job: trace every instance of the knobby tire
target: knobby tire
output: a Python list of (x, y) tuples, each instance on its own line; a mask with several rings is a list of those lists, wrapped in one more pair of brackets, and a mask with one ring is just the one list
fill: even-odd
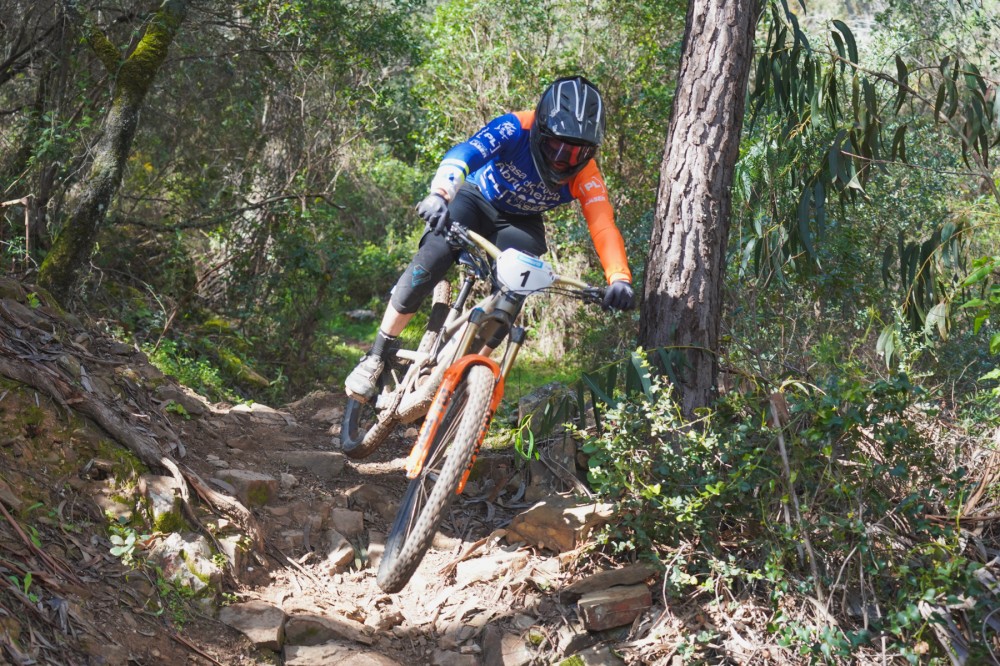
[(341, 429), (341, 446), (344, 454), (353, 459), (360, 459), (368, 457), (381, 445), (393, 430), (398, 421), (395, 415), (386, 415), (381, 421), (375, 407), (371, 404), (358, 401), (352, 398), (348, 398), (343, 417)]
[(394, 522), (388, 534), (376, 581), (381, 589), (388, 593), (398, 592), (405, 586), (419, 565), (456, 494), (457, 487), (470, 461), (487, 417), (494, 386), (494, 376), (491, 369), (482, 365), (472, 365), (459, 383), (443, 411), (440, 423), (433, 431), (421, 434), (431, 437), (430, 449), (420, 475), (410, 482), (402, 500)]

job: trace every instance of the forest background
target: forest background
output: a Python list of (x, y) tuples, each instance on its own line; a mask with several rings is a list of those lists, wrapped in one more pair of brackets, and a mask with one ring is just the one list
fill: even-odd
[[(818, 658), (842, 658), (869, 650), (909, 661), (989, 657), (998, 625), (991, 568), (998, 546), (1000, 287), (1000, 195), (990, 153), (1000, 135), (1000, 10), (996, 2), (891, 1), (763, 3), (732, 189), (732, 213), (724, 258), (718, 385), (722, 397), (709, 409), (681, 410), (670, 390), (677, 351), (637, 348), (648, 309), (601, 315), (555, 299), (525, 313), (535, 331), (530, 355), (514, 377), (514, 397), (552, 380), (581, 384), (608, 406), (602, 432), (588, 438), (592, 488), (618, 502), (624, 518), (602, 543), (613, 556), (658, 558), (673, 594), (764, 595), (772, 605), (776, 639)], [(532, 108), (546, 83), (561, 74), (582, 72), (599, 84), (611, 113), (601, 161), (639, 286), (643, 285), (657, 214), (657, 191), (689, 6), (676, 0), (630, 2), (353, 0), (119, 3), (3, 0), (0, 23), (0, 174), (2, 266), (10, 274), (51, 285), (64, 305), (141, 349), (160, 367), (212, 400), (285, 402), (316, 388), (339, 387), (374, 328), (391, 286), (423, 231), (413, 212), (443, 152), (500, 112)], [(597, 283), (600, 273), (579, 211), (570, 207), (548, 217), (550, 261)], [(99, 213), (92, 238), (70, 244), (80, 255), (70, 274), (45, 273), (45, 263), (82, 220), (88, 200)], [(125, 144), (103, 145), (116, 121), (133, 134)], [(651, 372), (644, 355), (663, 360), (668, 372)], [(692, 636), (692, 654), (713, 637)], [(132, 125), (120, 110), (139, 110)]]

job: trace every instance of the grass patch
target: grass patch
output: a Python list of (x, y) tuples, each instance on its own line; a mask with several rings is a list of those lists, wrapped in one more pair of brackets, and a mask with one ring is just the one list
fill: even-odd
[[(550, 383), (556, 382), (570, 386), (579, 380), (582, 370), (577, 364), (560, 361), (554, 361), (548, 358), (535, 357), (526, 352), (522, 351), (510, 373), (506, 384), (504, 400), (515, 403), (523, 397), (529, 395), (537, 389)], [(502, 347), (497, 353), (498, 361), (502, 352)]]

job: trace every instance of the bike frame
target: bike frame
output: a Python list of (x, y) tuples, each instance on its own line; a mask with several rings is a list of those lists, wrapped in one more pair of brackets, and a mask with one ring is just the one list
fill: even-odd
[[(476, 269), (474, 262), (469, 262), (472, 266), (454, 306), (442, 328), (442, 332), (426, 359), (432, 358), (441, 352), (438, 360), (449, 364), (405, 465), (408, 479), (413, 479), (419, 476), (428, 455), (436, 430), (440, 427), (442, 414), (452, 397), (456, 388), (471, 365), (484, 365), (494, 373), (495, 384), (491, 401), (467, 467), (456, 490), (459, 495), (463, 490), (495, 412), (503, 396), (506, 378), (526, 338), (525, 328), (514, 325), (527, 295), (499, 289), (467, 311), (462, 310), (476, 280), (484, 277)], [(484, 326), (489, 325), (508, 328), (506, 335), (508, 342), (503, 358), (499, 363), (480, 353), (474, 353), (471, 347)], [(495, 261), (502, 253), (492, 242), (470, 230), (465, 230), (468, 239)], [(553, 274), (553, 285), (586, 290), (592, 287), (582, 281)], [(457, 340), (457, 346), (453, 352), (447, 348)], [(439, 348), (442, 340), (448, 340), (443, 349)], [(464, 325), (465, 330), (457, 336)]]

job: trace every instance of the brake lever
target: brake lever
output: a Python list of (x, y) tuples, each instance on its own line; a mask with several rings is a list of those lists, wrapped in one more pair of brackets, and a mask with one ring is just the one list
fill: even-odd
[(603, 303), (605, 292), (605, 288), (599, 287), (591, 287), (582, 291), (586, 299), (586, 300), (599, 305)]
[(456, 221), (452, 221), (447, 233), (447, 241), (450, 247), (454, 249), (463, 249), (468, 248), (471, 244), (467, 232), (467, 228)]

